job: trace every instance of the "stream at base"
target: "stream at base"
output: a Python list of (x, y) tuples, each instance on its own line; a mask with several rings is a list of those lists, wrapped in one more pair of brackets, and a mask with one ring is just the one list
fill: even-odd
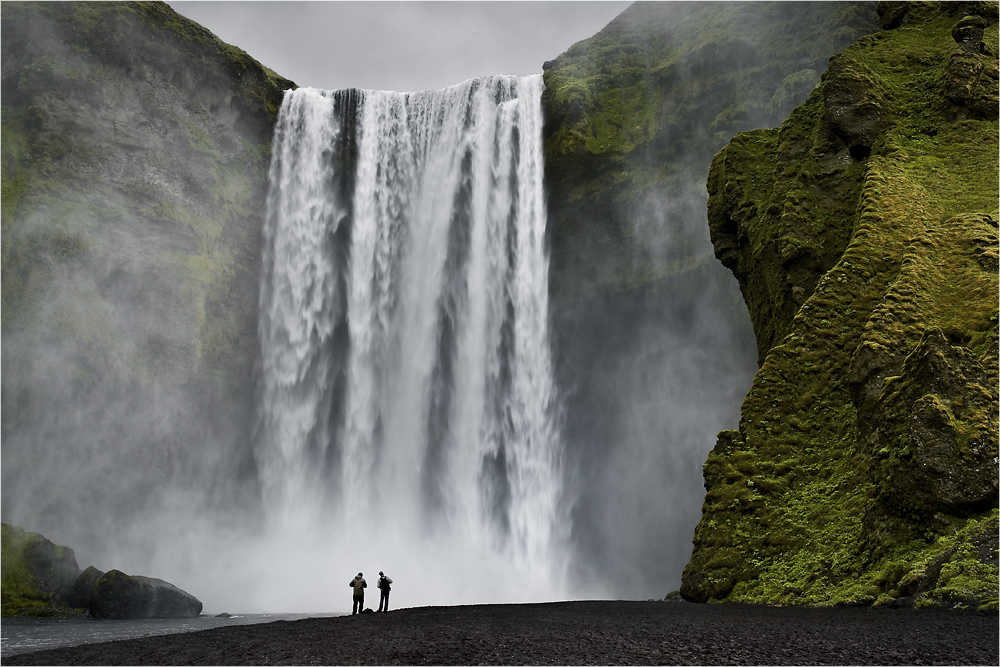
[(205, 615), (196, 618), (172, 619), (99, 620), (87, 618), (65, 619), (27, 618), (5, 618), (0, 624), (0, 658), (28, 652), (120, 640), (198, 631), (221, 627), (298, 620), (307, 618), (349, 615), (350, 611), (341, 613), (299, 614), (256, 614), (234, 615), (229, 618)]

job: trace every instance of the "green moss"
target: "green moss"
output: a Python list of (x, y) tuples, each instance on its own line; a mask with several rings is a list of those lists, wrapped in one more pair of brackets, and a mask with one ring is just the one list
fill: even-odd
[(52, 596), (40, 590), (34, 577), (30, 571), (23, 555), (24, 551), (37, 536), (7, 524), (2, 524), (0, 564), (2, 564), (2, 591), (4, 616), (8, 615), (8, 607), (19, 604), (25, 604), (37, 606), (48, 604)]
[[(903, 597), (920, 606), (996, 605), (996, 522), (996, 502), (997, 410), (997, 247), (998, 129), (996, 117), (955, 119), (956, 110), (943, 103), (942, 80), (952, 76), (950, 56), (956, 47), (950, 31), (959, 17), (947, 5), (928, 5), (905, 27), (862, 38), (834, 60), (822, 84), (779, 130), (738, 135), (715, 159), (710, 176), (710, 219), (717, 255), (739, 278), (756, 330), (762, 366), (744, 402), (739, 432), (724, 437), (734, 445), (711, 454), (705, 464), (706, 496), (682, 590), (690, 597), (776, 604), (880, 604)], [(731, 545), (748, 563), (737, 566), (717, 562), (718, 545)], [(865, 109), (878, 109), (879, 131), (867, 133)], [(854, 127), (829, 112), (834, 106), (859, 119)], [(752, 468), (742, 463), (745, 453), (756, 458)]]
[[(205, 29), (179, 15), (163, 3), (4, 3), (4, 65), (22, 71), (21, 82), (9, 96), (5, 78), (2, 143), (3, 224), (2, 323), (5, 335), (39, 330), (50, 343), (88, 351), (75, 358), (88, 360), (69, 374), (88, 383), (102, 377), (124, 382), (146, 382), (152, 369), (140, 361), (147, 352), (123, 335), (114, 305), (92, 284), (83, 284), (71, 277), (88, 264), (129, 266), (139, 255), (152, 272), (182, 280), (181, 294), (196, 330), (188, 372), (205, 374), (213, 383), (242, 391), (249, 381), (253, 355), (252, 321), (257, 296), (244, 285), (255, 283), (257, 246), (270, 151), (269, 124), (276, 118), (283, 90), (295, 85), (258, 64), (244, 52), (222, 42)], [(72, 105), (102, 105), (107, 82), (146, 76), (131, 52), (137, 35), (164, 72), (158, 85), (188, 86), (219, 85), (226, 76), (236, 83), (232, 104), (247, 127), (234, 145), (221, 146), (209, 123), (211, 110), (194, 99), (182, 106), (150, 96), (146, 118), (151, 126), (186, 137), (191, 155), (177, 181), (183, 185), (183, 195), (165, 189), (156, 179), (109, 175), (105, 168), (78, 169), (79, 164), (99, 165), (105, 148), (92, 146), (76, 135), (49, 132), (53, 112), (37, 90), (57, 90)], [(121, 247), (116, 234), (134, 221), (142, 221), (144, 233), (159, 234), (148, 222), (165, 229), (180, 228), (169, 252), (153, 252), (153, 246)], [(44, 22), (48, 28), (31, 33), (45, 36), (29, 41), (22, 39), (31, 23)], [(95, 316), (77, 318), (81, 303)]]
[(71, 552), (65, 547), (53, 545), (40, 534), (26, 532), (20, 528), (3, 523), (0, 538), (0, 570), (0, 612), (1, 616), (62, 617), (81, 615), (83, 610), (73, 609), (64, 604), (56, 593), (42, 588), (38, 572), (32, 570), (29, 560), (29, 553), (42, 550), (51, 551), (52, 559), (57, 562), (72, 556)]
[[(700, 209), (705, 171), (713, 154), (738, 131), (779, 122), (816, 82), (815, 72), (833, 52), (875, 27), (865, 3), (813, 3), (790, 8), (779, 3), (636, 3), (590, 40), (578, 43), (544, 67), (545, 154), (549, 201), (549, 227), (552, 240), (550, 282), (557, 298), (585, 297), (595, 292), (633, 289), (706, 260), (702, 237), (689, 231), (692, 212)], [(813, 78), (802, 70), (806, 62)], [(643, 219), (658, 214), (655, 223)]]

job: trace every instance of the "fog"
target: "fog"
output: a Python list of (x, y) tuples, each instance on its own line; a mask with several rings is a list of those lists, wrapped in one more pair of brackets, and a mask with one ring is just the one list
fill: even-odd
[(674, 259), (682, 270), (633, 289), (558, 305), (553, 315), (557, 336), (556, 358), (567, 411), (565, 436), (571, 473), (568, 488), (572, 511), (573, 576), (580, 586), (611, 598), (659, 598), (680, 586), (680, 573), (690, 556), (693, 528), (699, 517), (704, 492), (701, 468), (719, 430), (738, 426), (740, 404), (756, 370), (755, 344), (747, 313), (733, 276), (712, 258), (704, 214), (692, 213), (699, 197), (695, 194), (647, 199), (632, 216), (644, 237), (634, 258), (637, 270)]
[[(707, 227), (705, 178), (712, 154), (738, 129), (776, 126), (792, 101), (768, 110), (769, 93), (749, 107), (740, 128), (714, 129), (708, 117), (669, 126), (669, 108), (656, 144), (629, 157), (630, 167), (655, 168), (669, 149), (673, 176), (615, 211), (615, 219), (628, 221), (630, 240), (611, 258), (624, 276), (652, 275), (622, 288), (559, 299), (536, 289), (532, 302), (514, 307), (514, 285), (484, 278), (510, 257), (517, 237), (421, 229), (409, 241), (444, 240), (440, 247), (411, 263), (430, 269), (419, 281), (400, 273), (395, 282), (430, 305), (411, 329), (398, 323), (413, 313), (388, 296), (370, 330), (352, 333), (367, 341), (386, 335), (369, 356), (429, 364), (423, 376), (404, 364), (367, 365), (372, 397), (353, 412), (375, 446), (349, 475), (346, 440), (313, 428), (286, 452), (282, 437), (265, 446), (266, 357), (262, 345), (263, 214), (266, 183), (254, 183), (236, 215), (214, 208), (227, 192), (186, 132), (206, 116), (175, 109), (177, 91), (130, 87), (110, 83), (79, 100), (66, 80), (13, 91), (4, 72), (4, 99), (49, 110), (36, 131), (35, 158), (5, 139), (5, 182), (12, 170), (51, 169), (66, 188), (24, 200), (15, 222), (5, 220), (2, 406), (2, 519), (74, 548), (79, 564), (163, 578), (201, 598), (207, 612), (343, 612), (350, 606), (349, 580), (360, 570), (368, 578), (371, 598), (379, 569), (394, 579), (391, 606), (591, 598), (658, 598), (678, 587), (704, 494), (700, 469), (718, 431), (738, 425), (740, 403), (757, 368), (753, 332), (734, 277), (715, 260)], [(224, 92), (205, 87), (189, 106), (220, 107), (210, 132), (222, 163), (247, 161)], [(469, 204), (482, 195), (493, 213), (543, 190), (523, 183), (498, 197), (475, 190), (471, 164), (446, 173), (459, 184), (441, 200)], [(313, 479), (307, 508), (268, 489), (271, 455), (293, 457), (303, 477)], [(335, 381), (288, 424), (315, 418), (342, 427), (352, 404)], [(536, 315), (551, 326), (544, 355), (514, 360), (511, 332)], [(537, 372), (550, 354), (553, 389), (512, 397), (516, 364)], [(41, 21), (25, 35), (86, 72), (58, 28)], [(331, 330), (304, 325), (302, 339), (323, 341), (309, 353), (337, 351), (353, 322), (341, 313)], [(305, 364), (283, 398), (301, 398), (318, 374), (348, 373), (345, 360)], [(347, 223), (319, 234), (325, 258), (343, 262), (354, 238)], [(370, 203), (399, 213), (421, 191), (387, 189)], [(408, 164), (394, 148), (371, 174), (403, 176)], [(337, 309), (379, 282), (377, 273), (338, 295)], [(448, 458), (457, 433), (474, 451), (473, 461)], [(391, 244), (372, 254), (386, 271), (399, 257)], [(486, 345), (467, 323), (500, 323)], [(545, 403), (545, 425), (526, 428), (534, 403)], [(518, 128), (517, 160), (528, 160), (528, 129)], [(396, 403), (393, 391), (406, 381), (423, 389)], [(697, 76), (695, 63), (676, 72), (678, 90)], [(473, 396), (487, 396), (469, 417), (457, 407)], [(148, 63), (137, 63), (146, 80), (166, 79)], [(722, 108), (737, 98), (736, 85), (718, 92)], [(347, 289), (347, 275), (332, 275), (330, 292)], [(545, 456), (532, 461), (526, 445), (540, 442)], [(324, 176), (324, 188), (348, 187), (338, 176)], [(417, 338), (432, 353), (405, 355)], [(410, 441), (420, 443), (419, 456), (399, 454)], [(408, 421), (400, 415), (419, 403), (421, 418)], [(330, 219), (362, 214), (347, 205)], [(408, 235), (396, 230), (383, 235), (395, 244)], [(493, 384), (470, 379), (479, 367)], [(121, 48), (150, 38), (137, 32)], [(725, 57), (711, 67), (739, 68)], [(547, 258), (523, 263), (544, 270)], [(597, 215), (580, 225), (604, 225)]]

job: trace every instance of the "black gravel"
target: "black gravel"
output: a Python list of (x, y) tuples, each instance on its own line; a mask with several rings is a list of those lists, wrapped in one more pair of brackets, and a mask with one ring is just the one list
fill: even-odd
[(433, 664), (578, 665), (672, 664), (690, 665), (998, 665), (998, 613), (986, 612), (869, 608), (781, 608), (744, 605), (702, 605), (679, 602), (583, 601), (560, 603), (426, 607), (371, 614), (247, 625), (33, 652), (3, 658), (8, 665), (331, 665), (346, 664), (407, 665)]

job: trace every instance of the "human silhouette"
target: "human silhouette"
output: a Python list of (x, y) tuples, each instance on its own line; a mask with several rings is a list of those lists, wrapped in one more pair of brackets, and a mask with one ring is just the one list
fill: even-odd
[(388, 612), (388, 605), (389, 595), (391, 588), (392, 580), (381, 571), (380, 570), (377, 586), (381, 591), (379, 607), (377, 611), (382, 612)]
[(367, 586), (367, 584), (363, 577), (363, 575), (360, 571), (358, 574), (349, 584), (353, 589), (353, 599), (352, 616), (363, 610), (364, 606), (364, 590)]

